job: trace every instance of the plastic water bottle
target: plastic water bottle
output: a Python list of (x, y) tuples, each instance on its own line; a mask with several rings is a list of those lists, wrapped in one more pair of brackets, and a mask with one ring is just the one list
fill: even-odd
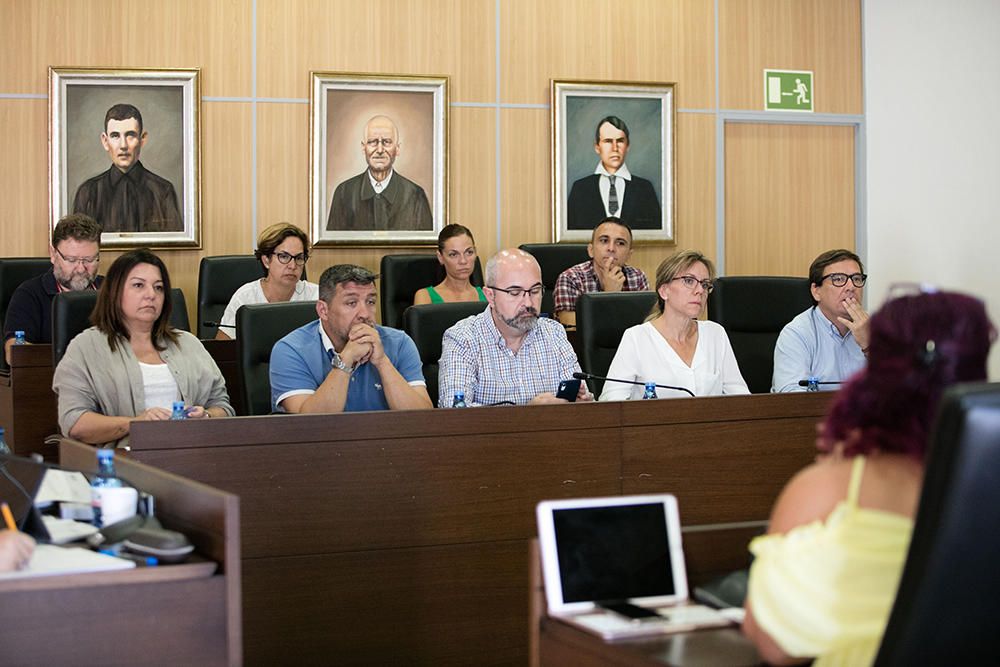
[(25, 332), (22, 330), (16, 330), (15, 333), (14, 345), (23, 345), (27, 344), (25, 337)]
[(103, 489), (124, 487), (122, 481), (117, 477), (114, 466), (114, 451), (109, 449), (97, 449), (98, 472), (91, 482), (91, 504), (93, 512), (93, 524), (99, 528), (103, 526), (101, 510)]
[(455, 393), (452, 406), (454, 408), (463, 408), (467, 407), (465, 396), (464, 392), (460, 391)]
[(4, 436), (5, 431), (3, 427), (0, 427), (0, 455), (11, 455), (11, 451), (5, 441)]
[(185, 407), (184, 401), (173, 401), (172, 407), (171, 420), (182, 420), (187, 419), (187, 413)]
[(656, 382), (645, 382), (645, 388), (644, 393), (642, 398), (645, 400), (650, 399), (657, 399), (656, 388)]
[(819, 392), (819, 381), (818, 377), (812, 376), (807, 379), (807, 392)]

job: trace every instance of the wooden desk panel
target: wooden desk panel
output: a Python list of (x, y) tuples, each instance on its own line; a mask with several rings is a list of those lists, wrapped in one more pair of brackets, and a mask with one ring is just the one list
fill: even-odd
[(814, 426), (830, 397), (802, 394), (559, 406), (264, 417), (134, 424), (131, 441), (135, 458), (240, 495), (245, 516), (243, 535), (246, 657), (248, 664), (396, 661), (422, 664), (525, 663), (528, 623), (526, 545), (535, 532), (534, 505), (542, 499), (667, 491), (679, 494), (684, 525), (699, 527), (683, 534), (691, 584), (748, 564), (747, 541), (761, 530), (778, 490), (791, 473), (814, 458)]
[[(219, 566), (201, 561), (178, 565), (100, 573), (54, 576), (0, 581), (0, 660), (3, 664), (116, 665), (241, 665), (242, 661), (239, 530), (239, 501), (237, 497), (121, 457), (115, 464), (119, 474), (157, 496), (158, 515), (165, 527), (185, 531), (200, 553), (217, 560)], [(94, 470), (96, 461), (95, 448), (65, 439), (59, 443), (60, 461), (69, 468)]]
[(249, 559), (245, 562), (246, 650), (248, 664), (365, 665), (524, 665), (527, 661), (526, 625), (527, 595), (525, 580), (528, 562), (525, 539), (419, 548), (369, 551), (284, 558)]
[(52, 353), (50, 345), (25, 345), (11, 347), (11, 365), (8, 375), (0, 376), (0, 424), (6, 428), (5, 441), (17, 455), (26, 456), (33, 452), (40, 452), (48, 461), (57, 461), (58, 453), (55, 445), (45, 445), (44, 441), (47, 436), (58, 433), (56, 398), (52, 390)]

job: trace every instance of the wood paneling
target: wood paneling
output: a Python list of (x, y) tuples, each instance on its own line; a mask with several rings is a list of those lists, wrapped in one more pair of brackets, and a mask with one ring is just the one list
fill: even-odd
[[(0, 162), (0, 233), (2, 237), (2, 255), (7, 256), (48, 256), (49, 221), (47, 148), (48, 150), (47, 100), (21, 99), (0, 99), (0, 141), (5, 148), (4, 157)], [(6, 71), (5, 65), (0, 71)]]
[(599, 0), (558, 0), (550, 2), (536, 2), (532, 0), (513, 0), (501, 3), (501, 95), (506, 103), (549, 103), (550, 79), (574, 79), (670, 82), (677, 82), (677, 103), (680, 108), (712, 108), (714, 100), (714, 28), (712, 3), (699, 0), (628, 0), (610, 3)]
[(863, 113), (861, 29), (861, 3), (857, 0), (719, 0), (720, 108), (762, 110), (764, 106), (763, 69), (810, 70), (814, 72), (814, 107), (816, 112), (858, 114)]
[(142, 0), (104, 0), (100, 2), (5, 0), (0, 8), (0, 93), (46, 93), (49, 66), (200, 68), (206, 73), (201, 94), (211, 96), (245, 96), (251, 94), (251, 3), (246, 0), (175, 0), (159, 3)]
[(258, 0), (258, 94), (266, 97), (309, 98), (309, 71), (371, 72), (422, 75), (447, 75), (451, 77), (451, 95), (453, 100), (484, 102), (495, 98), (494, 36), (494, 0), (376, 0), (369, 2), (314, 0)]
[(854, 248), (855, 242), (854, 128), (849, 126), (814, 126), (729, 123), (726, 128), (726, 272), (730, 275), (779, 275), (804, 276), (812, 259), (824, 250), (840, 247)]

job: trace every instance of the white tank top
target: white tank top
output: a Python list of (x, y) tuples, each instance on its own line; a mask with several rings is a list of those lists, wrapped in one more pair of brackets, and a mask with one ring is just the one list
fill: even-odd
[(147, 364), (139, 361), (139, 366), (142, 374), (146, 408), (161, 407), (171, 411), (173, 402), (180, 399), (179, 389), (175, 379), (166, 364)]

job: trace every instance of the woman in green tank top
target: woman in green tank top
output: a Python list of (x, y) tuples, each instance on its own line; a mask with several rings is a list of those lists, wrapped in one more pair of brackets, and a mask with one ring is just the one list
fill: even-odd
[(440, 283), (418, 290), (414, 297), (414, 305), (433, 303), (478, 301), (485, 302), (485, 296), (480, 286), (472, 285), (470, 281), (476, 265), (477, 256), (474, 239), (470, 230), (460, 224), (451, 224), (444, 227), (439, 234), (437, 256), (439, 263), (444, 267), (445, 277)]

